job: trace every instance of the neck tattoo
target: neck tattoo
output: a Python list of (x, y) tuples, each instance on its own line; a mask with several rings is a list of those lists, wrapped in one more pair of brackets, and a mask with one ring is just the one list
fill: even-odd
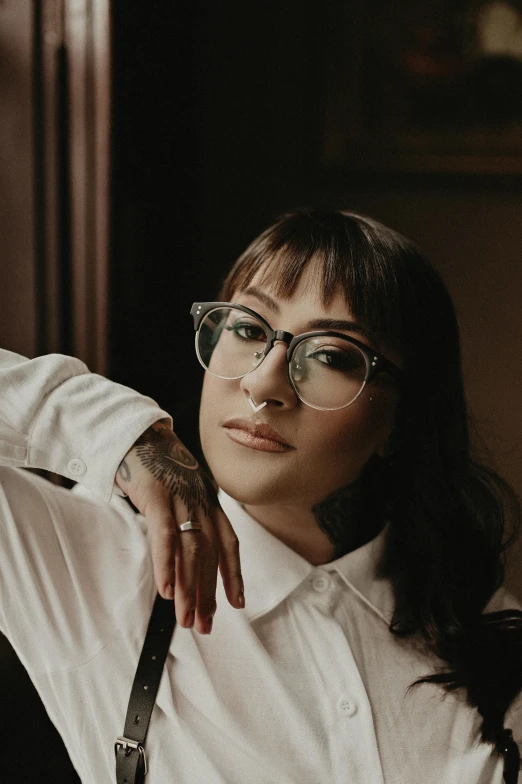
[(362, 546), (375, 537), (383, 529), (384, 521), (381, 515), (376, 514), (361, 487), (359, 481), (331, 493), (327, 498), (315, 505), (312, 509), (319, 526), (327, 535), (334, 547), (333, 561), (346, 554)]

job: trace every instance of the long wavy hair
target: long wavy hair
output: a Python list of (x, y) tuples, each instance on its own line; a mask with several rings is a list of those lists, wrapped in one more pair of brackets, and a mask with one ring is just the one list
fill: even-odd
[(258, 271), (278, 296), (289, 297), (310, 260), (322, 264), (322, 297), (326, 306), (340, 287), (353, 314), (383, 340), (399, 349), (405, 365), (389, 459), (373, 458), (365, 469), (365, 487), (370, 488), (367, 499), (380, 499), (380, 513), (391, 521), (383, 572), (393, 580), (396, 602), (390, 632), (399, 636), (421, 635), (428, 647), (442, 660), (440, 669), (411, 684), (411, 688), (423, 682), (435, 682), (449, 692), (464, 688), (468, 704), (482, 714), (481, 737), (500, 754), (505, 746), (504, 714), (522, 688), (522, 613), (514, 609), (484, 613), (487, 604), (504, 580), (506, 551), (520, 534), (521, 510), (517, 495), (503, 479), (471, 455), (467, 412), (462, 380), (459, 333), (451, 298), (438, 273), (410, 240), (372, 219), (351, 212), (302, 210), (285, 214), (250, 244), (228, 273), (218, 298), (229, 302), (236, 291), (246, 288)]

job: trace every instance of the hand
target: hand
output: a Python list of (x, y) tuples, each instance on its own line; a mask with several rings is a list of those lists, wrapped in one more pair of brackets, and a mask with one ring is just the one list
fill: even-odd
[[(228, 519), (219, 505), (215, 485), (168, 425), (160, 420), (141, 435), (126, 455), (117, 472), (116, 481), (145, 519), (150, 535), (155, 582), (162, 598), (174, 598), (177, 621), (184, 627), (195, 627), (199, 633), (210, 633), (216, 606), (215, 596), (218, 564), (228, 601), (234, 608), (244, 608), (244, 591), (239, 554), (239, 542)], [(179, 532), (178, 525), (189, 520), (203, 524), (202, 531)]]

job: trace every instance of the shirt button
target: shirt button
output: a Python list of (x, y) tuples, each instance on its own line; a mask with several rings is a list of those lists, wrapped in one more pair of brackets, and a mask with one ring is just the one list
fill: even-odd
[(76, 458), (71, 460), (68, 464), (68, 471), (71, 475), (76, 476), (81, 476), (85, 474), (87, 470), (87, 468), (83, 460)]
[(325, 591), (330, 587), (331, 583), (329, 577), (323, 574), (318, 574), (313, 578), (312, 583), (313, 588), (316, 592), (321, 593)]
[(338, 700), (337, 705), (337, 710), (339, 715), (345, 717), (349, 717), (353, 716), (356, 712), (357, 708), (356, 703), (351, 699), (347, 697), (343, 697)]

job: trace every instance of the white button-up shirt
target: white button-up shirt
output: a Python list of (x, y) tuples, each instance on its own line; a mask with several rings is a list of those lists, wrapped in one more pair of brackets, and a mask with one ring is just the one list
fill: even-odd
[[(221, 492), (219, 498), (239, 538), (246, 602), (244, 611), (230, 607), (218, 575), (217, 610), (211, 635), (176, 626), (146, 740), (149, 784), (428, 784), (502, 784), (503, 764), (479, 738), (480, 717), (459, 694), (445, 694), (437, 685), (422, 684), (406, 695), (408, 685), (440, 664), (419, 642), (393, 637), (388, 628), (393, 608), (392, 585), (376, 576), (389, 527), (367, 545), (323, 566), (313, 566), (254, 521), (234, 499)], [(167, 415), (147, 399), (92, 375), (83, 381), (90, 390), (83, 403), (70, 401), (84, 390), (72, 391), (77, 366), (69, 365), (65, 381), (51, 385), (59, 411), (59, 443), (33, 443), (34, 432), (49, 430), (41, 418), (36, 427), (25, 404), (30, 397), (42, 417), (42, 399), (36, 386), (55, 372), (50, 359), (42, 358), (36, 381), (27, 362), (22, 388), (18, 387), (18, 420), (7, 419), (9, 361), (0, 355), (0, 461), (27, 465), (30, 452), (47, 455), (46, 467), (73, 475), (91, 490), (66, 491), (18, 467), (0, 469), (0, 624), (31, 676), (84, 784), (115, 782), (114, 741), (122, 732), (132, 682), (156, 592), (145, 521), (120, 497), (110, 497), (116, 465), (137, 435), (154, 420)], [(100, 421), (113, 442), (119, 431), (126, 436), (119, 455), (107, 441), (107, 456), (90, 443)], [(522, 740), (522, 716), (518, 700), (505, 721), (520, 744)], [(500, 591), (489, 609), (516, 605), (515, 601)], [(44, 418), (57, 423), (56, 406), (49, 407)], [(69, 383), (69, 400), (59, 392), (62, 383)], [(123, 407), (111, 407), (111, 394), (123, 401)], [(69, 409), (82, 417), (68, 423)], [(82, 461), (82, 472), (70, 467), (73, 461)], [(19, 429), (21, 418), (29, 427)]]

